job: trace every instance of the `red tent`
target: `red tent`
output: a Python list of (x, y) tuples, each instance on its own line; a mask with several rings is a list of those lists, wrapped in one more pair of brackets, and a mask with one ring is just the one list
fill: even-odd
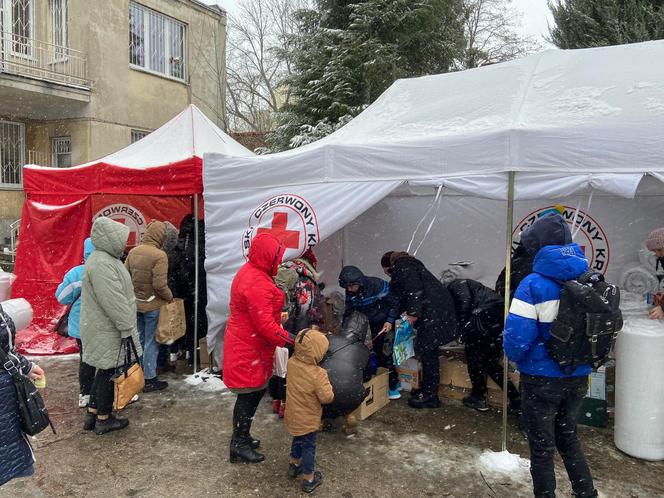
[(17, 342), (22, 352), (36, 354), (70, 353), (76, 351), (76, 345), (69, 339), (63, 340), (53, 332), (54, 324), (65, 309), (56, 302), (54, 294), (65, 273), (71, 268), (82, 263), (83, 242), (89, 234), (92, 222), (99, 216), (106, 216), (125, 223), (131, 230), (129, 245), (135, 245), (151, 219), (167, 220), (178, 226), (185, 214), (194, 212), (194, 198), (203, 193), (202, 170), (203, 154), (209, 152), (245, 156), (253, 154), (222, 131), (195, 106), (191, 105), (165, 125), (129, 147), (90, 163), (65, 169), (26, 166), (24, 170), (24, 187), (26, 195), (21, 222), (15, 272), (18, 278), (13, 287), (12, 297), (25, 297), (33, 306), (34, 316), (32, 327), (19, 333)]

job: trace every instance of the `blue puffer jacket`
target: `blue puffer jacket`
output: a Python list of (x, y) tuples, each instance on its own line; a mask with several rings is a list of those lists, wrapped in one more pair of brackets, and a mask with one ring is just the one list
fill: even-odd
[[(13, 479), (31, 474), (33, 470), (34, 458), (30, 446), (21, 429), (16, 390), (10, 374), (0, 364), (0, 486)], [(12, 355), (16, 363), (20, 364), (21, 369), (26, 376), (32, 367), (31, 363), (13, 350), (15, 330), (12, 321), (4, 312), (0, 305), (0, 346), (5, 353)]]
[[(80, 329), (79, 324), (80, 320), (81, 300), (81, 289), (84, 271), (84, 265), (80, 265), (71, 269), (66, 273), (62, 282), (57, 288), (55, 296), (59, 303), (65, 305), (70, 305), (74, 303), (69, 314), (68, 327), (69, 336), (80, 339)], [(87, 262), (88, 257), (94, 252), (95, 248), (90, 238), (87, 238), (84, 243), (84, 258)]]
[(564, 374), (556, 362), (549, 357), (545, 344), (551, 337), (549, 331), (558, 311), (561, 287), (555, 280), (563, 281), (576, 279), (588, 270), (588, 263), (578, 244), (572, 243), (564, 245), (549, 245), (542, 248), (535, 257), (532, 273), (521, 282), (517, 289), (512, 302), (505, 328), (504, 339), (504, 349), (509, 359), (517, 364), (520, 372), (536, 376), (557, 377), (588, 376), (591, 372), (591, 365), (580, 366), (570, 375)]
[(359, 291), (355, 294), (346, 291), (345, 311), (343, 320), (346, 321), (354, 311), (358, 311), (366, 315), (371, 326), (382, 325), (387, 322), (393, 324), (399, 315), (399, 299), (391, 293), (388, 282), (376, 277), (366, 277), (360, 269), (354, 266), (347, 266), (342, 269), (339, 278), (339, 283), (342, 289), (354, 284), (360, 285)]

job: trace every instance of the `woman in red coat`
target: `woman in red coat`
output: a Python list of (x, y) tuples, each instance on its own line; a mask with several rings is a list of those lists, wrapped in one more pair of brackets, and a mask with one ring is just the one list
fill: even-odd
[(278, 346), (282, 347), (293, 340), (281, 325), (281, 313), (284, 300), (283, 292), (275, 285), (273, 279), (282, 260), (285, 250), (279, 240), (268, 234), (259, 234), (254, 238), (249, 251), (249, 260), (237, 273), (231, 287), (230, 314), (225, 333), (222, 371), (224, 382), (229, 389), (238, 395), (234, 409), (233, 420), (234, 424), (230, 450), (231, 463), (242, 461), (256, 463), (263, 461), (265, 456), (256, 451), (261, 443), (250, 436), (251, 423), (272, 374), (274, 350)]

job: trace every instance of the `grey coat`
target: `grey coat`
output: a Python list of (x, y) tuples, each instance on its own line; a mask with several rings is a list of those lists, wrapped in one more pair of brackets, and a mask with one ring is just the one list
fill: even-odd
[(95, 221), (92, 228), (91, 238), (96, 250), (85, 263), (82, 291), (81, 319), (80, 324), (81, 339), (83, 343), (83, 362), (99, 369), (112, 369), (118, 366), (118, 359), (122, 338), (132, 337), (140, 356), (142, 352), (136, 325), (136, 304), (133, 285), (129, 274), (119, 258), (123, 254), (129, 234), (129, 228), (108, 218), (101, 217)]

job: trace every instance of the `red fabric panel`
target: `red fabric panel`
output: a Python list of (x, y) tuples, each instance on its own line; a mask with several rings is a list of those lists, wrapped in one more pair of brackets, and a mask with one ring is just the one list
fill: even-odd
[(63, 194), (72, 193), (97, 193), (136, 194), (166, 196), (192, 195), (203, 191), (202, 174), (202, 159), (196, 157), (162, 166), (150, 168), (126, 168), (100, 162), (83, 168), (24, 168), (24, 188), (27, 193)]
[[(62, 314), (63, 307), (58, 304), (54, 296), (55, 291), (67, 270), (83, 262), (83, 242), (90, 232), (91, 221), (91, 198), (87, 196), (68, 204), (60, 205), (52, 205), (29, 199), (24, 202), (15, 269), (17, 280), (12, 289), (12, 297), (24, 297), (33, 306), (33, 323), (31, 328), (18, 334), (17, 341), (20, 350), (37, 354), (63, 353), (77, 350), (71, 341), (56, 340), (53, 333), (53, 323)], [(67, 198), (62, 197), (56, 200), (61, 202)]]

